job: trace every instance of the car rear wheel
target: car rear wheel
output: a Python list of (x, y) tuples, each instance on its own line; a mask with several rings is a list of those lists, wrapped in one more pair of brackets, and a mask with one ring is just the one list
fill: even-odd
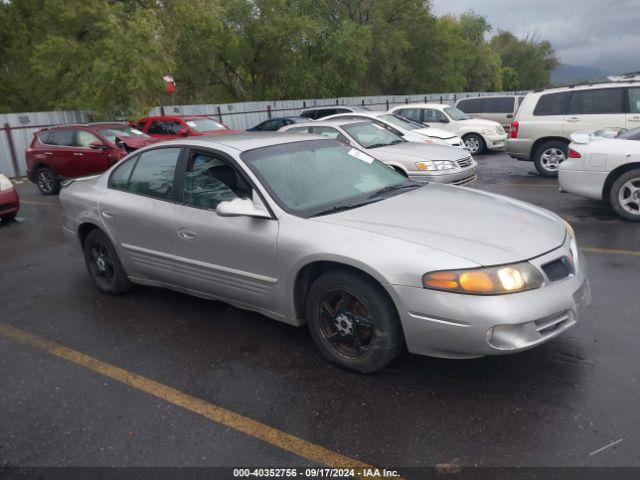
[(14, 213), (7, 214), (1, 217), (2, 221), (7, 222), (7, 223), (12, 221), (14, 221), (17, 215), (14, 211)]
[(112, 244), (104, 232), (97, 228), (89, 233), (84, 243), (84, 248), (85, 262), (89, 273), (91, 277), (98, 289), (105, 293), (112, 294), (117, 294), (125, 292), (131, 288), (131, 284), (119, 260), (116, 252)]
[(42, 167), (37, 170), (36, 177), (36, 183), (40, 191), (45, 195), (53, 195), (59, 193), (60, 185), (58, 179), (53, 170), (48, 167)]
[(312, 285), (307, 298), (306, 311), (309, 329), (315, 343), (326, 358), (344, 367), (363, 373), (370, 373), (383, 368), (399, 354), (403, 346), (402, 334), (397, 311), (384, 290), (377, 282), (365, 276), (345, 271), (334, 271), (322, 275)]
[(613, 184), (610, 193), (610, 202), (615, 212), (620, 216), (626, 219), (634, 221), (640, 221), (640, 169), (634, 169), (620, 176)]
[(568, 147), (566, 143), (561, 141), (550, 141), (542, 144), (536, 151), (534, 158), (534, 165), (539, 174), (546, 177), (557, 177), (560, 163), (564, 161), (567, 157), (567, 151)]
[(473, 133), (464, 136), (463, 139), (466, 149), (473, 155), (478, 155), (483, 153), (486, 149), (486, 145), (484, 139), (478, 134)]

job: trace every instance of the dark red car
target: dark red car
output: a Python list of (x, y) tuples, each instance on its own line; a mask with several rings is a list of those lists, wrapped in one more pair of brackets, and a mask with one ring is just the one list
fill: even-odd
[(18, 194), (12, 182), (4, 175), (0, 172), (0, 219), (5, 222), (13, 220), (19, 211), (20, 205)]
[(148, 136), (124, 123), (92, 123), (94, 124), (66, 125), (43, 129), (35, 133), (30, 147), (26, 150), (27, 172), (29, 179), (36, 183), (41, 192), (46, 195), (58, 193), (60, 186), (60, 181), (66, 178), (74, 178), (103, 172), (129, 152), (148, 144), (160, 141)]
[(155, 117), (148, 117), (140, 119), (135, 125), (137, 129), (154, 138), (169, 139), (173, 139), (188, 136), (195, 136), (212, 135), (232, 133), (239, 133), (239, 131), (230, 129), (220, 122), (209, 116), (157, 116)]

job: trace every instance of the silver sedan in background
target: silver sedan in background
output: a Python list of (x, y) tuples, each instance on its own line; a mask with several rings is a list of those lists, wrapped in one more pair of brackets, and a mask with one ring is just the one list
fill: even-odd
[(467, 185), (477, 181), (477, 164), (467, 150), (446, 145), (430, 144), (420, 142), (406, 141), (394, 128), (369, 120), (348, 120), (336, 119), (327, 121), (321, 120), (303, 126), (297, 125), (283, 127), (279, 132), (297, 132), (318, 134), (341, 141), (392, 167), (405, 176), (415, 181)]
[(60, 196), (65, 236), (82, 249), (89, 274), (100, 291), (111, 294), (123, 293), (134, 283), (164, 287), (207, 298), (218, 299), (292, 325), (307, 324), (318, 349), (332, 362), (361, 372), (372, 372), (386, 366), (405, 346), (412, 353), (450, 358), (467, 358), (516, 352), (544, 343), (575, 324), (583, 307), (589, 302), (589, 288), (571, 227), (553, 213), (503, 196), (447, 185), (414, 183), (363, 152), (341, 142), (317, 136), (278, 133), (206, 137), (171, 141), (138, 150), (98, 177), (76, 179), (65, 185)]

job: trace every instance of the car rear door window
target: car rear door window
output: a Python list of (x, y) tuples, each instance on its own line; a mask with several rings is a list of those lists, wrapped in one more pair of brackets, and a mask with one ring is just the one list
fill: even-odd
[(312, 126), (311, 133), (318, 134), (325, 136), (332, 139), (337, 139), (337, 138), (340, 133), (339, 131), (334, 128), (330, 127), (323, 126), (319, 126), (317, 127), (313, 127)]
[(567, 92), (561, 92), (557, 93), (545, 94), (539, 98), (533, 113), (534, 116), (542, 116), (563, 115), (565, 114), (570, 94)]
[(139, 156), (136, 156), (132, 158), (125, 161), (116, 167), (110, 176), (108, 186), (115, 189), (122, 190), (127, 190), (131, 173), (135, 164), (135, 163)]
[(421, 118), (422, 116), (422, 110), (417, 108), (404, 108), (397, 111), (398, 114), (404, 117), (417, 122), (422, 122)]
[(483, 111), (483, 107), (484, 99), (482, 98), (476, 98), (472, 99), (468, 99), (462, 100), (457, 104), (457, 108), (458, 108), (466, 113), (480, 113)]
[(286, 132), (301, 133), (309, 133), (309, 127), (305, 127), (293, 127), (286, 130)]
[(606, 89), (588, 90), (576, 91), (572, 92), (567, 114), (611, 114), (624, 113), (623, 104), (623, 89), (619, 88), (608, 88)]
[(488, 113), (513, 113), (514, 109), (514, 97), (500, 97), (496, 98), (485, 98), (481, 112)]
[(428, 109), (424, 109), (424, 122), (428, 123), (433, 122), (435, 123), (440, 122), (449, 122), (445, 114), (439, 110), (435, 109)]
[(236, 198), (249, 198), (251, 194), (251, 187), (238, 170), (223, 159), (213, 154), (195, 151), (191, 153), (184, 179), (183, 203), (191, 207), (214, 210), (220, 202), (232, 200)]
[(181, 148), (160, 148), (152, 150), (146, 151), (141, 154), (134, 168), (129, 180), (126, 190), (132, 193), (148, 196), (164, 200), (168, 200), (172, 199), (174, 190), (173, 185), (176, 165), (181, 152)]
[(184, 127), (181, 123), (174, 121), (153, 121), (150, 125), (147, 133), (152, 134), (158, 134), (171, 135), (176, 134)]
[(628, 89), (629, 104), (629, 112), (635, 114), (640, 113), (640, 87), (634, 87)]
[(63, 146), (73, 146), (75, 141), (75, 130), (71, 129), (66, 130), (59, 130), (52, 132), (48, 140), (50, 145)]

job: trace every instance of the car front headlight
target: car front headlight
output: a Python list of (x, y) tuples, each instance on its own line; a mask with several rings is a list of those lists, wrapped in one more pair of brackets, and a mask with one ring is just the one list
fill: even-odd
[(4, 175), (0, 173), (0, 191), (5, 191), (13, 189), (14, 187), (13, 183)]
[(441, 139), (434, 137), (428, 137), (421, 140), (424, 142), (430, 144), (444, 145), (448, 145), (449, 144)]
[(424, 288), (428, 289), (474, 295), (496, 295), (520, 292), (541, 287), (544, 283), (543, 277), (537, 269), (527, 262), (515, 264), (473, 269), (442, 271), (431, 272), (423, 275), (422, 282)]
[(416, 163), (416, 167), (421, 171), (435, 171), (446, 170), (455, 168), (455, 164), (450, 161), (421, 161)]

